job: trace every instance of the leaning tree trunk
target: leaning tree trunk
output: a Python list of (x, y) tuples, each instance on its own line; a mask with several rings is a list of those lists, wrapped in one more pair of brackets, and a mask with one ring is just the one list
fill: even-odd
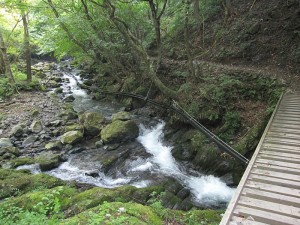
[(24, 45), (25, 53), (26, 67), (27, 81), (28, 83), (32, 81), (31, 63), (31, 56), (30, 39), (28, 27), (28, 22), (26, 14), (24, 14), (26, 13), (22, 14), (22, 18), (24, 31)]
[(8, 78), (10, 82), (11, 83), (15, 83), (14, 77), (13, 77), (10, 65), (9, 58), (8, 60), (6, 49), (7, 49), (5, 45), (4, 40), (0, 29), (0, 49), (3, 61), (3, 62), (5, 69), (5, 73)]

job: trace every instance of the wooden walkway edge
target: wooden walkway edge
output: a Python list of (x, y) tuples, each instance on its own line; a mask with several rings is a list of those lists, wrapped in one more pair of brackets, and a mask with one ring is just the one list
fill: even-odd
[(257, 225), (268, 224), (281, 225), (285, 224), (294, 225), (300, 225), (300, 92), (285, 93), (280, 99), (268, 124), (252, 158), (223, 217), (220, 225)]

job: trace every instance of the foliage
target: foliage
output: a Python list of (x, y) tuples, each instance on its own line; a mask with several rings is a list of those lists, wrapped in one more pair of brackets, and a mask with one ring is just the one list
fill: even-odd
[(62, 189), (55, 189), (48, 193), (42, 198), (40, 202), (36, 203), (33, 207), (33, 210), (24, 209), (17, 206), (12, 205), (8, 205), (4, 208), (0, 208), (0, 224), (18, 224), (23, 225), (32, 224), (36, 225), (45, 224), (53, 225), (58, 224), (60, 216), (61, 205), (60, 201), (58, 197)]
[(11, 96), (14, 92), (14, 88), (9, 81), (8, 78), (1, 78), (0, 76), (0, 100), (2, 100)]

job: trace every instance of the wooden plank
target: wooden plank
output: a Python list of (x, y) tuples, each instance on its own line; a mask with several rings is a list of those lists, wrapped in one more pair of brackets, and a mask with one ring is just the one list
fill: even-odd
[(282, 145), (286, 145), (299, 146), (300, 148), (300, 140), (295, 139), (291, 139), (278, 137), (268, 137), (264, 140), (268, 143), (280, 143)]
[(282, 129), (273, 127), (269, 130), (272, 132), (279, 132), (293, 134), (300, 134), (300, 130), (290, 129), (286, 128)]
[(266, 150), (261, 150), (260, 153), (261, 153), (269, 155), (283, 157), (290, 158), (294, 158), (300, 160), (300, 153), (293, 153), (295, 154), (281, 152)]
[(282, 162), (269, 160), (263, 159), (257, 159), (257, 162), (260, 163), (270, 165), (280, 166), (283, 167), (296, 169), (300, 170), (300, 168), (299, 164), (292, 163)]
[(274, 225), (284, 225), (282, 224), (289, 225), (299, 225), (300, 223), (300, 219), (294, 218), (288, 217), (290, 216), (279, 215), (275, 213), (267, 212), (260, 210), (250, 208), (238, 205), (234, 211), (234, 215), (239, 217), (243, 216), (242, 217), (246, 218), (250, 216), (254, 219), (254, 221), (265, 223), (268, 223)]
[(273, 123), (272, 122), (272, 127), (287, 128), (299, 130), (299, 125), (287, 124)]
[(239, 205), (245, 206), (251, 208), (261, 210), (278, 214), (300, 219), (300, 213), (299, 208), (292, 206), (276, 203), (266, 201), (245, 196), (242, 196), (239, 201)]
[(249, 178), (247, 179), (257, 182), (276, 185), (279, 187), (277, 188), (285, 187), (295, 189), (299, 189), (300, 191), (300, 182), (287, 180), (285, 179), (276, 178), (262, 175), (250, 174)]
[(262, 149), (269, 149), (275, 151), (279, 151), (292, 152), (299, 153), (300, 148), (296, 146), (291, 146), (285, 145), (287, 146), (282, 146), (281, 144), (275, 143), (264, 143), (262, 147)]
[(249, 217), (250, 218), (243, 218), (235, 216), (233, 216), (231, 220), (233, 220), (228, 224), (231, 225), (270, 225), (265, 223), (254, 221), (253, 218)]
[(300, 195), (300, 190), (292, 188), (284, 187), (283, 186), (281, 187), (277, 185), (271, 184), (261, 183), (257, 181), (249, 180), (248, 180), (245, 185), (245, 187), (271, 192), (285, 195), (293, 197), (299, 197)]
[(265, 154), (262, 152), (260, 152), (259, 158), (262, 159), (272, 160), (281, 162), (285, 162), (299, 164), (299, 168), (300, 167), (300, 163), (299, 159), (295, 158), (283, 157), (271, 155)]
[(300, 117), (291, 117), (283, 115), (277, 115), (276, 118), (276, 120), (280, 120), (291, 121), (296, 121), (296, 122), (300, 121)]
[[(262, 175), (277, 178), (283, 178), (284, 180), (299, 181), (300, 181), (300, 175), (289, 174), (287, 173), (280, 172), (276, 172), (265, 169), (262, 169), (254, 168), (251, 170), (251, 174)], [(299, 200), (300, 202), (300, 199)]]
[(283, 132), (279, 132), (269, 131), (268, 133), (268, 137), (274, 137), (289, 138), (300, 139), (300, 132), (299, 134), (287, 133)]
[(275, 165), (271, 165), (256, 163), (255, 166), (255, 168), (263, 169), (267, 169), (271, 171), (274, 171), (286, 173), (298, 175), (300, 175), (300, 169), (296, 169), (284, 167)]
[(275, 193), (267, 191), (265, 191), (257, 189), (248, 188), (244, 188), (242, 192), (242, 195), (259, 199), (276, 203), (284, 204), (300, 208), (300, 197), (293, 197), (282, 194)]
[(293, 120), (289, 121), (288, 119), (282, 120), (284, 119), (276, 119), (275, 118), (274, 123), (279, 124), (287, 124), (300, 125), (300, 120), (298, 121)]

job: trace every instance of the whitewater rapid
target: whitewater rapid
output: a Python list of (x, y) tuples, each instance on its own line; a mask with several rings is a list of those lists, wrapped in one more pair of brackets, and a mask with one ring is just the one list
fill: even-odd
[(152, 158), (144, 165), (140, 165), (140, 167), (145, 167), (149, 169), (156, 166), (156, 171), (159, 171), (167, 176), (173, 177), (190, 190), (193, 196), (195, 202), (199, 202), (205, 205), (215, 205), (218, 203), (226, 202), (230, 201), (235, 189), (228, 187), (220, 178), (210, 175), (204, 175), (198, 174), (198, 176), (192, 176), (187, 173), (180, 164), (177, 163), (171, 152), (172, 148), (173, 147), (164, 145), (162, 141), (163, 135), (163, 130), (165, 123), (161, 122), (152, 129), (147, 129), (142, 126), (140, 127), (141, 131), (141, 135), (137, 139), (145, 148), (148, 153), (152, 154)]

